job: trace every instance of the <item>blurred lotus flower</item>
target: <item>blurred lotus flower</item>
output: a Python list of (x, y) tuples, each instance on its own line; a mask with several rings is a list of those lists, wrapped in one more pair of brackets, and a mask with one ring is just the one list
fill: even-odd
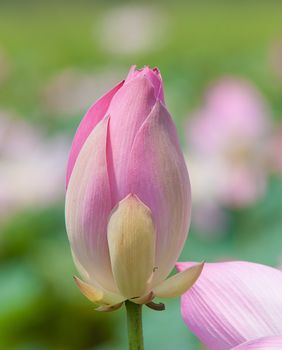
[[(205, 102), (202, 108), (192, 114), (187, 123), (186, 139), (189, 150), (187, 157), (187, 164), (190, 170), (194, 204), (193, 221), (200, 230), (205, 227), (209, 228), (204, 234), (215, 232), (226, 232), (225, 227), (228, 221), (223, 209), (245, 207), (252, 204), (265, 194), (268, 175), (274, 170), (273, 162), (278, 163), (278, 147), (274, 147), (273, 136), (273, 129), (269, 117), (270, 113), (262, 97), (250, 83), (241, 79), (229, 77), (224, 77), (211, 86), (207, 92)], [(211, 210), (216, 216), (211, 223), (209, 221)]]
[(165, 17), (160, 9), (149, 5), (137, 5), (128, 4), (116, 7), (105, 13), (101, 20), (100, 24), (98, 28), (95, 25), (95, 30), (99, 35), (98, 39), (105, 50), (114, 54), (136, 54), (157, 49), (164, 43), (167, 25)]
[(74, 115), (81, 112), (87, 108), (92, 101), (100, 96), (104, 90), (113, 85), (114, 82), (120, 78), (118, 72), (112, 69), (101, 71), (97, 73), (85, 73), (73, 68), (69, 68), (60, 72), (52, 78), (51, 78), (43, 92), (43, 102), (47, 110), (52, 112), (69, 116), (70, 115)]
[[(205, 265), (200, 277), (191, 289), (184, 294), (181, 299), (181, 310), (183, 319), (192, 332), (211, 350), (225, 350), (265, 349), (282, 349), (282, 271), (270, 267), (253, 263), (237, 261), (218, 263), (209, 263)], [(177, 263), (178, 271), (184, 271), (194, 263)]]
[(68, 142), (66, 138), (62, 136), (47, 140), (41, 132), (26, 122), (7, 113), (0, 112), (0, 181), (1, 185), (0, 190), (0, 218), (3, 218), (15, 211), (28, 207), (32, 207), (45, 206), (63, 197), (63, 193), (61, 187), (64, 182), (64, 174), (62, 170), (61, 164), (65, 162), (65, 156)]
[(100, 99), (89, 109), (81, 123), (74, 138), (70, 155), (67, 172), (66, 221), (67, 230), (75, 263), (85, 281), (75, 279), (82, 292), (92, 301), (100, 306), (97, 310), (111, 310), (120, 306), (123, 301), (129, 299), (136, 303), (150, 303), (154, 296), (163, 297), (173, 297), (181, 294), (193, 284), (202, 270), (202, 264), (165, 280), (172, 269), (182, 249), (187, 235), (190, 218), (191, 203), (189, 178), (173, 122), (164, 104), (163, 86), (159, 70), (146, 68), (137, 71), (133, 66), (124, 82), (120, 83)]
[[(245, 206), (255, 201), (264, 191), (266, 182), (267, 170), (265, 166), (264, 151), (270, 127), (268, 120), (268, 111), (262, 98), (256, 90), (246, 81), (233, 78), (223, 78), (211, 87), (208, 91), (204, 107), (193, 115), (187, 126), (187, 142), (189, 146), (189, 151), (192, 155), (190, 160), (192, 164), (191, 171), (191, 178), (193, 189), (201, 188), (204, 182), (210, 184), (213, 192), (213, 200), (227, 206)], [(205, 181), (197, 184), (198, 180), (194, 173), (203, 172), (202, 166), (206, 166), (207, 161), (209, 165), (213, 161), (210, 170), (204, 172)], [(198, 191), (194, 191), (195, 199), (203, 202), (203, 198), (199, 198)], [(210, 200), (209, 192), (206, 198)]]

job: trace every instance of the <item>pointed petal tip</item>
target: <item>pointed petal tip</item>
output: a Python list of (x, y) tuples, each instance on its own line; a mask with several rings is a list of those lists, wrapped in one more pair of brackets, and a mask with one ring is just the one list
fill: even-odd
[(203, 260), (202, 261), (198, 263), (199, 262), (177, 262), (175, 265), (175, 266), (177, 270), (177, 271), (181, 272), (187, 269), (196, 265), (198, 265), (203, 264), (203, 265), (207, 263), (207, 262), (205, 259)]
[(103, 292), (97, 288), (94, 287), (84, 282), (77, 277), (75, 276), (73, 276), (75, 282), (78, 287), (83, 295), (92, 302), (95, 303), (99, 303), (102, 301), (103, 297)]
[(131, 65), (130, 69), (129, 70), (127, 75), (126, 80), (129, 79), (130, 79), (130, 78), (134, 73), (136, 71), (136, 67), (138, 66), (135, 65)]
[(202, 272), (205, 262), (200, 262), (202, 263), (197, 264), (182, 271), (170, 277), (155, 288), (153, 292), (157, 297), (168, 298), (178, 297), (184, 293), (189, 289), (190, 289), (200, 276)]
[(111, 214), (108, 224), (108, 229), (107, 233), (111, 264), (115, 282), (121, 293), (129, 299), (144, 295), (148, 289), (148, 285), (153, 272), (155, 252), (155, 241), (156, 237), (154, 224), (150, 209), (143, 204), (140, 200), (130, 194), (118, 204)]
[(134, 206), (139, 206), (143, 208), (144, 212), (149, 213), (147, 214), (152, 215), (151, 210), (138, 196), (138, 195), (134, 193), (130, 193), (120, 201), (112, 211), (111, 215), (112, 214), (116, 211), (123, 206), (133, 205)]
[(114, 293), (85, 282), (78, 278), (79, 277), (73, 276), (74, 280), (80, 290), (84, 296), (94, 303), (99, 305), (106, 306), (111, 306), (119, 304), (123, 302), (126, 298), (119, 294)]
[(127, 199), (131, 199), (135, 200), (140, 201), (139, 197), (134, 193), (133, 194), (132, 192), (128, 194), (125, 198), (120, 201), (120, 203), (121, 203), (127, 200)]

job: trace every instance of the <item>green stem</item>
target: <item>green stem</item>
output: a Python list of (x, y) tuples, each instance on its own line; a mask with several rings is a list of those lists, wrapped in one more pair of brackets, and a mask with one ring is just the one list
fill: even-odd
[(129, 350), (144, 350), (143, 338), (142, 323), (142, 305), (136, 304), (132, 302), (128, 301), (125, 302), (127, 313), (127, 322), (128, 332)]

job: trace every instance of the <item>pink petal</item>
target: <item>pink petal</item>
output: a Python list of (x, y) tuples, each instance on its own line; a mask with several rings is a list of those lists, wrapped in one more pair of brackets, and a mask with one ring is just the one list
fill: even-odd
[(111, 291), (115, 291), (109, 255), (107, 239), (107, 228), (108, 218), (112, 208), (110, 190), (107, 169), (106, 150), (108, 126), (108, 119), (104, 118), (91, 133), (84, 144), (77, 158), (69, 183), (66, 195), (66, 222), (67, 230), (72, 250), (78, 265), (79, 270), (85, 271), (84, 276), (88, 273), (89, 282), (100, 285), (105, 289)]
[(267, 117), (268, 111), (263, 98), (256, 89), (249, 81), (230, 76), (226, 76), (218, 80), (209, 90), (206, 97), (206, 104), (210, 110), (214, 110), (214, 115), (219, 124), (223, 123), (226, 131), (241, 132), (246, 136), (252, 137), (256, 138), (263, 134), (267, 123)]
[[(181, 301), (182, 318), (195, 335), (212, 350), (228, 350), (233, 347), (247, 341), (266, 336), (282, 335), (282, 272), (270, 267), (254, 263), (235, 261), (234, 262), (214, 263), (206, 264), (200, 277), (192, 288), (182, 296)], [(181, 271), (189, 267), (192, 263), (178, 263), (177, 268)]]
[(97, 101), (91, 106), (82, 120), (77, 130), (73, 140), (68, 162), (67, 169), (66, 181), (67, 187), (75, 163), (79, 153), (85, 141), (91, 132), (98, 123), (105, 115), (107, 111), (111, 101), (113, 97), (116, 93), (122, 86), (124, 82), (121, 82), (112, 89), (106, 94)]
[(281, 350), (282, 348), (282, 336), (274, 336), (270, 337), (266, 337), (247, 342), (235, 347), (231, 350)]
[(223, 77), (210, 87), (207, 93), (205, 104), (202, 108), (195, 112), (187, 126), (187, 139), (193, 148), (207, 155), (214, 153), (223, 153), (227, 151), (231, 144), (237, 141), (243, 144), (252, 145), (259, 143), (266, 133), (269, 128), (269, 124), (267, 119), (269, 112), (262, 97), (255, 88), (247, 81), (233, 77)]
[(173, 267), (183, 247), (188, 231), (191, 207), (190, 186), (188, 175), (185, 163), (180, 147), (175, 127), (170, 116), (164, 106), (158, 101), (137, 135), (129, 158), (129, 163), (128, 172), (123, 182), (123, 194), (134, 193), (152, 210), (153, 217), (157, 232), (156, 255), (156, 266), (153, 284), (157, 284), (163, 280), (169, 273)]
[(121, 88), (112, 99), (108, 112), (111, 117), (109, 128), (110, 142), (108, 150), (108, 165), (112, 191), (115, 204), (124, 198), (128, 193), (124, 194), (120, 193), (121, 184), (124, 180), (124, 173), (127, 166), (130, 152), (136, 135), (141, 126), (148, 116), (156, 102), (156, 100), (153, 87), (149, 80), (143, 75), (141, 75), (136, 78), (132, 79)]

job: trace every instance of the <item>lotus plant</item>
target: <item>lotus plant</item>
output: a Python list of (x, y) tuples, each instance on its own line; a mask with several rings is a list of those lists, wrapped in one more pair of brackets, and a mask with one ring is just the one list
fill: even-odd
[(125, 81), (121, 82), (91, 106), (79, 126), (72, 143), (67, 170), (66, 217), (66, 226), (74, 261), (82, 279), (75, 277), (75, 281), (83, 294), (94, 303), (98, 311), (109, 311), (117, 309), (125, 302), (127, 306), (131, 349), (142, 349), (141, 324), (141, 305), (145, 304), (156, 309), (162, 309), (163, 305), (155, 304), (152, 300), (156, 297), (167, 298), (179, 296), (190, 288), (200, 275), (204, 263), (195, 265), (167, 279), (176, 262), (185, 242), (190, 222), (191, 204), (190, 183), (185, 163), (174, 124), (165, 106), (162, 79), (158, 69), (146, 67), (139, 70), (132, 66)]
[(143, 349), (141, 309), (143, 304), (157, 310), (163, 309), (165, 305), (153, 303), (154, 297), (167, 298), (181, 296), (182, 318), (195, 335), (212, 350), (278, 349), (282, 347), (282, 272), (263, 265), (239, 261), (210, 264), (196, 263), (177, 263), (178, 274), (168, 277), (177, 260), (185, 242), (189, 227), (191, 212), (191, 195), (189, 178), (174, 124), (165, 106), (162, 79), (158, 69), (146, 67), (140, 70), (132, 66), (126, 79), (113, 88), (90, 108), (81, 122), (73, 141), (67, 167), (66, 226), (74, 262), (82, 278), (75, 277), (75, 281), (82, 293), (95, 304), (97, 311), (114, 311), (125, 303), (127, 311), (130, 350)]

